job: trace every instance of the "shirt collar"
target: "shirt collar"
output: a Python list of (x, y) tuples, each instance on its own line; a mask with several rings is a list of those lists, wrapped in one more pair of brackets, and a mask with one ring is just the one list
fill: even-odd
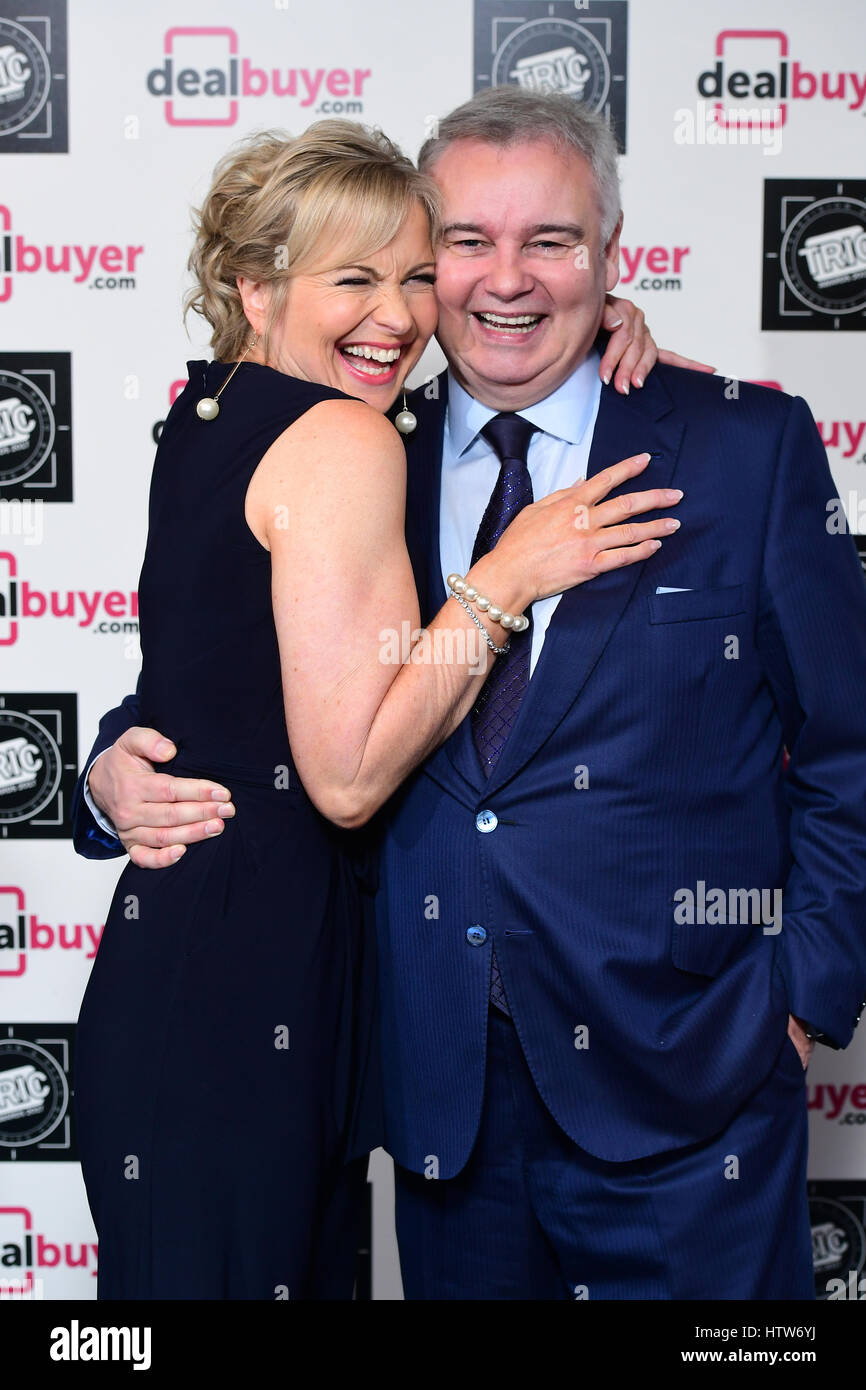
[[(545, 433), (573, 444), (580, 444), (593, 417), (600, 388), (598, 372), (600, 357), (594, 349), (566, 380), (550, 395), (517, 413)], [(448, 374), (447, 421), (454, 456), (461, 457), (474, 442), (483, 426), (499, 412), (475, 399), (458, 383), (449, 368)]]

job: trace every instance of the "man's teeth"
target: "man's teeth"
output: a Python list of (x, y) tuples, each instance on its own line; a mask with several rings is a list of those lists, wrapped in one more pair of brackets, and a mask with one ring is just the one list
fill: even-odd
[(529, 333), (540, 322), (542, 315), (515, 315), (509, 316), (481, 311), (478, 316), (483, 321), (498, 330), (509, 330), (518, 333)]
[(375, 348), (360, 344), (351, 344), (342, 346), (341, 351), (350, 355), (374, 360), (380, 363), (392, 363), (400, 357), (400, 348), (387, 349), (383, 348)]

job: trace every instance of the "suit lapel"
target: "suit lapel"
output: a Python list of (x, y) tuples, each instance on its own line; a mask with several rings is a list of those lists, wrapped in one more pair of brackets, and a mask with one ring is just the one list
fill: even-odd
[[(546, 633), (542, 651), (509, 738), (486, 786), (492, 791), (514, 776), (537, 752), (577, 698), (608, 643), (646, 565), (647, 561), (606, 573), (563, 594)], [(608, 495), (670, 486), (684, 433), (684, 424), (673, 415), (670, 396), (654, 372), (642, 390), (623, 398), (613, 387), (603, 387), (587, 468), (589, 478), (609, 465), (639, 452), (650, 452), (654, 455), (644, 472)]]
[[(419, 421), (416, 431), (406, 439), (407, 477), (406, 538), (417, 587), (422, 625), (428, 624), (445, 603), (447, 596), (441, 570), (440, 543), (440, 512), (442, 459), (447, 398), (447, 371), (436, 378), (437, 390), (431, 398), (426, 387), (416, 389), (409, 398), (409, 406)], [(452, 783), (455, 770), (465, 784), (464, 791), (474, 799), (484, 780), (472, 740), (470, 722), (467, 717), (440, 750), (427, 761), (426, 770), (437, 780)]]
[(447, 371), (434, 379), (438, 387), (431, 397), (427, 395), (428, 387), (420, 387), (410, 394), (408, 404), (418, 421), (417, 429), (405, 439), (407, 462), (406, 540), (415, 576), (422, 625), (426, 625), (445, 602), (445, 590), (441, 575), (439, 551), (440, 497), (444, 426), (447, 403)]

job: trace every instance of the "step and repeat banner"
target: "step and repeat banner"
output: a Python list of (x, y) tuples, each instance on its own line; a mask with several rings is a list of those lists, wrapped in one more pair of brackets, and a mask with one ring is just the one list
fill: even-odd
[[(78, 1010), (120, 863), (87, 863), (72, 853), (68, 816), (71, 792), (102, 712), (134, 687), (139, 668), (136, 587), (145, 538), (147, 492), (155, 442), (191, 359), (205, 355), (207, 334), (180, 316), (192, 207), (203, 197), (214, 164), (232, 142), (255, 128), (276, 127), (295, 133), (327, 114), (380, 125), (414, 157), (438, 117), (491, 83), (565, 92), (605, 113), (621, 141), (625, 217), (619, 291), (641, 303), (659, 343), (711, 363), (725, 378), (754, 380), (806, 397), (817, 419), (851, 530), (866, 533), (866, 402), (863, 389), (866, 318), (866, 4), (861, 0), (558, 0), (314, 0), (156, 0), (130, 7), (109, 0), (0, 0), (0, 995), (0, 1275), (3, 1296), (95, 1297), (98, 1251), (79, 1169), (70, 1101)], [(866, 1298), (866, 1034), (842, 1054), (818, 1047), (808, 1077), (816, 1287), (820, 1298)], [(361, 1264), (360, 1297), (401, 1297), (392, 1220), (393, 1174), (380, 1152), (371, 1161), (371, 1232)], [(441, 354), (431, 347), (416, 376), (441, 369)], [(195, 1085), (180, 1073), (166, 1085)]]

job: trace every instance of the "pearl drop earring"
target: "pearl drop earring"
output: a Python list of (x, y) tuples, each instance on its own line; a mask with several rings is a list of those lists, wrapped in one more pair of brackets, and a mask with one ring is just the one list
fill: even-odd
[(211, 421), (218, 416), (220, 409), (218, 398), (256, 343), (259, 335), (255, 335), (242, 356), (235, 365), (213, 397), (203, 397), (196, 405), (196, 412), (199, 418), (205, 421)]
[(403, 393), (403, 408), (397, 415), (395, 419), (395, 425), (398, 431), (405, 435), (411, 434), (417, 428), (417, 417), (407, 407), (405, 387)]

